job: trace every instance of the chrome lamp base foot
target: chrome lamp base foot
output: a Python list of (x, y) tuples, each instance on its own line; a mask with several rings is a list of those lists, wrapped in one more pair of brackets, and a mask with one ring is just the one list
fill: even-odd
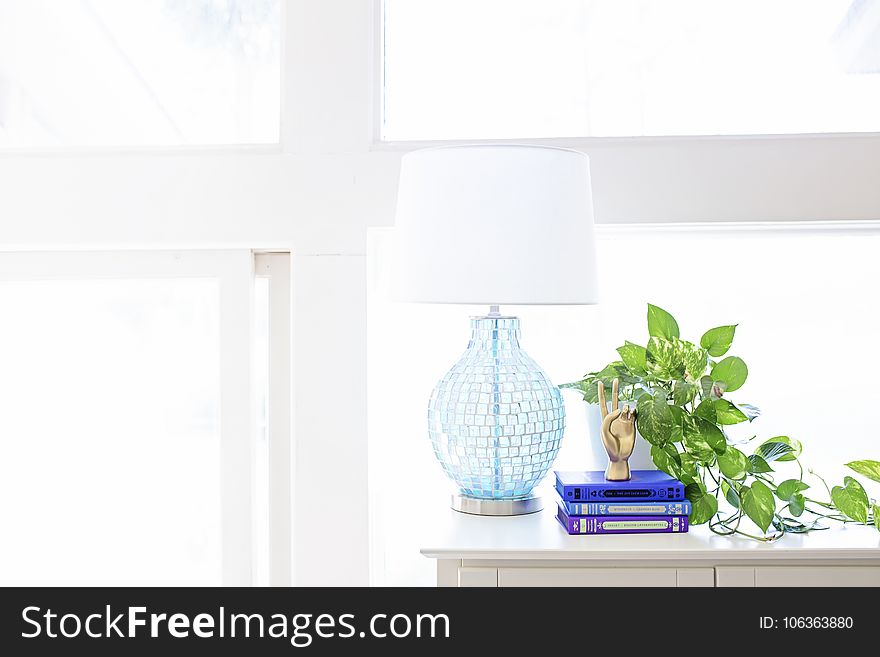
[(451, 506), (454, 510), (462, 513), (485, 516), (512, 516), (530, 514), (543, 510), (543, 502), (540, 497), (532, 495), (524, 498), (507, 500), (503, 499), (482, 499), (454, 493)]

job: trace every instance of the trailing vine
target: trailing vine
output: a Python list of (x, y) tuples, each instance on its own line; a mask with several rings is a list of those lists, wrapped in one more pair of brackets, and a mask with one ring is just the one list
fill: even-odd
[[(621, 358), (560, 388), (578, 389), (587, 403), (597, 404), (600, 382), (610, 397), (614, 379), (619, 379), (619, 399), (636, 404), (638, 433), (651, 445), (651, 458), (657, 467), (686, 484), (686, 495), (692, 504), (690, 524), (706, 524), (718, 535), (739, 535), (760, 541), (774, 541), (789, 533), (801, 533), (827, 528), (826, 521), (852, 522), (880, 527), (880, 506), (869, 498), (860, 481), (847, 475), (841, 485), (830, 487), (816, 472), (807, 471), (821, 486), (817, 495), (807, 482), (801, 461), (802, 443), (788, 436), (772, 436), (760, 441), (757, 436), (735, 443), (728, 436), (729, 426), (752, 422), (761, 412), (755, 405), (732, 402), (728, 395), (742, 388), (749, 374), (745, 361), (737, 356), (728, 356), (737, 325), (718, 326), (703, 333), (698, 345), (681, 339), (677, 320), (668, 312), (649, 303), (647, 317), (649, 338), (645, 347), (628, 341), (616, 350)], [(860, 460), (845, 464), (854, 472), (880, 483), (880, 461)], [(746, 518), (761, 531), (752, 530)]]

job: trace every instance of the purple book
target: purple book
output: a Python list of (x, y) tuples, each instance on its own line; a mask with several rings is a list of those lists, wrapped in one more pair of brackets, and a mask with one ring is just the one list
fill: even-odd
[(688, 531), (688, 516), (656, 516), (645, 515), (623, 516), (569, 516), (560, 503), (556, 517), (569, 534), (614, 534), (637, 533), (682, 533)]

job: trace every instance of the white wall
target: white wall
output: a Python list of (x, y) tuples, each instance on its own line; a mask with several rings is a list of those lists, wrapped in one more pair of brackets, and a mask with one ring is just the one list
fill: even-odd
[[(366, 227), (392, 224), (399, 156), (414, 145), (374, 145), (378, 81), (376, 0), (291, 0), (285, 4), (286, 36), (284, 63), (283, 145), (277, 151), (236, 149), (176, 153), (0, 154), (0, 248), (13, 249), (139, 246), (289, 248), (296, 254), (294, 365), (297, 515), (296, 520), (297, 584), (367, 584), (367, 524), (358, 522), (342, 541), (330, 515), (320, 512), (330, 473), (335, 481), (366, 482), (365, 272), (361, 257), (365, 252)], [(873, 135), (796, 138), (581, 140), (565, 142), (591, 154), (597, 221), (604, 222), (741, 220), (854, 220), (880, 217), (880, 190), (874, 173), (880, 164), (880, 139)], [(350, 495), (356, 511), (366, 517), (366, 492)]]

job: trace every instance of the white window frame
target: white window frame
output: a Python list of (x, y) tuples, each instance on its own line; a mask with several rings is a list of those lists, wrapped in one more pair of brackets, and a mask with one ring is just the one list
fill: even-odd
[(373, 76), (377, 90), (371, 111), (374, 118), (371, 145), (372, 151), (402, 154), (418, 149), (462, 143), (537, 144), (569, 148), (589, 154), (592, 164), (594, 203), (597, 222), (613, 224), (680, 223), (700, 222), (870, 220), (879, 218), (880, 193), (874, 177), (865, 169), (880, 157), (880, 132), (858, 133), (823, 133), (771, 135), (610, 137), (383, 141), (380, 134), (383, 109), (383, 0), (374, 0), (380, 7), (375, 11), (373, 28), (375, 42)]
[(268, 440), (268, 560), (269, 586), (291, 586), (293, 582), (293, 490), (291, 475), (295, 470), (294, 453), (291, 443), (292, 414), (291, 365), (292, 334), (291, 311), (291, 254), (284, 252), (267, 252), (254, 255), (254, 277), (268, 279), (268, 316), (269, 339), (267, 436)]

